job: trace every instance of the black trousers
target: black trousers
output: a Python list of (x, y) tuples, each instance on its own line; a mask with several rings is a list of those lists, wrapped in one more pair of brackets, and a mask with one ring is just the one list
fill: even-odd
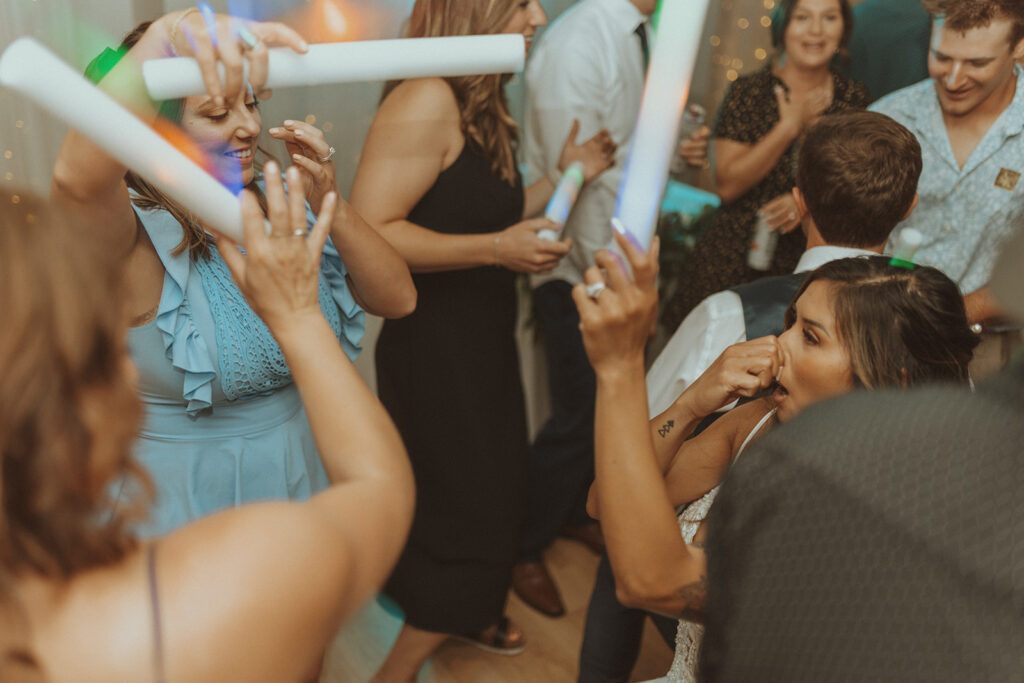
[(585, 511), (586, 496), (594, 475), (594, 406), (596, 391), (596, 380), (585, 351), (579, 329), (579, 317), (571, 295), (572, 286), (567, 282), (555, 279), (542, 285), (533, 291), (534, 310), (542, 329), (547, 361), (552, 414), (539, 432), (532, 446), (528, 471), (527, 513), (519, 554), (520, 561), (537, 561), (565, 524), (581, 524), (590, 520)]
[(674, 650), (678, 621), (667, 617), (624, 606), (616, 599), (614, 578), (607, 552), (599, 565), (594, 589), (588, 608), (579, 663), (578, 683), (627, 683), (639, 654), (645, 617), (650, 617), (669, 647)]

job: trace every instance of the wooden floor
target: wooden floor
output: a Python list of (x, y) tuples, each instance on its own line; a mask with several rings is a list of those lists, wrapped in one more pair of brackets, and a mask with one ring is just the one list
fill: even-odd
[[(510, 595), (507, 614), (523, 629), (527, 639), (527, 651), (515, 657), (490, 654), (472, 646), (453, 641), (446, 642), (420, 672), (417, 683), (555, 683), (575, 681), (585, 615), (599, 559), (583, 545), (560, 538), (546, 555), (549, 568), (561, 590), (567, 613), (562, 618), (550, 619), (524, 605), (514, 594)], [(368, 680), (380, 665), (400, 628), (401, 622), (374, 602), (353, 620), (339, 635), (329, 651), (321, 683), (357, 683)], [(671, 662), (672, 653), (648, 620), (639, 661), (633, 673), (632, 681), (644, 681), (665, 675)]]

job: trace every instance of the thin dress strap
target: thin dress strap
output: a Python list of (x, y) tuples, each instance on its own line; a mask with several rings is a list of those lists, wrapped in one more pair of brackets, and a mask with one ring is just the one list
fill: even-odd
[(733, 460), (738, 459), (750, 442), (759, 432), (769, 419), (775, 416), (778, 407), (772, 409), (762, 417), (752, 430), (748, 434), (742, 443)]
[(157, 543), (153, 542), (147, 546), (147, 564), (148, 584), (151, 608), (153, 643), (153, 680), (157, 683), (165, 683), (162, 635), (155, 557)]

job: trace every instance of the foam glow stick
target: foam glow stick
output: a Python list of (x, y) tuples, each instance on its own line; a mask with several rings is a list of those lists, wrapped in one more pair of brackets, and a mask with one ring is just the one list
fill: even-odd
[(915, 265), (913, 258), (923, 242), (923, 234), (915, 228), (904, 228), (899, 234), (895, 251), (889, 264), (909, 269), (913, 269)]
[(644, 89), (640, 112), (620, 184), (612, 228), (625, 233), (638, 248), (646, 250), (651, 242), (670, 163), (676, 151), (676, 139), (683, 108), (688, 98), (693, 69), (696, 61), (709, 0), (660, 0), (660, 16)]
[(22, 94), (89, 139), (111, 156), (138, 174), (194, 213), (203, 224), (241, 243), (244, 239), (239, 199), (213, 177), (160, 136), (133, 114), (62, 61), (32, 37), (22, 37), (10, 44), (0, 57), (0, 84)]
[[(544, 217), (556, 224), (561, 228), (565, 223), (578, 197), (579, 192), (584, 182), (584, 167), (582, 163), (577, 161), (572, 163), (563, 174), (550, 199), (545, 210)], [(560, 232), (548, 229), (538, 231), (538, 238), (556, 242), (559, 238)]]
[[(517, 72), (523, 69), (526, 54), (524, 38), (518, 34), (403, 39), (314, 44), (305, 55), (296, 53), (289, 48), (274, 48), (269, 50), (267, 88), (442, 76), (453, 76)], [(179, 57), (145, 61), (143, 73), (150, 95), (157, 100), (173, 99), (206, 92), (198, 64), (193, 58)]]

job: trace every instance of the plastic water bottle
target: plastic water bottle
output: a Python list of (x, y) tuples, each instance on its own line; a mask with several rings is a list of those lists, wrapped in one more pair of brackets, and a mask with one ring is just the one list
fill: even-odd
[(561, 229), (564, 225), (578, 197), (579, 192), (584, 182), (584, 168), (582, 162), (573, 162), (563, 174), (546, 207), (544, 217), (551, 221), (559, 226), (559, 230), (543, 229), (538, 232), (539, 238), (551, 241), (558, 241)]
[(758, 219), (747, 257), (747, 265), (754, 270), (763, 271), (769, 270), (775, 251), (779, 235), (777, 231), (770, 228), (764, 215), (758, 214)]

